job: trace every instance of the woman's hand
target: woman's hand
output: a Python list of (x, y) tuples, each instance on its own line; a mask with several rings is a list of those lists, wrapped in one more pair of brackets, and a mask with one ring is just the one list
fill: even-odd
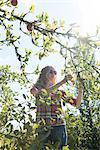
[(65, 76), (64, 80), (66, 83), (69, 79), (70, 82), (73, 78), (74, 77), (70, 74), (69, 74)]
[(35, 95), (39, 93), (39, 90), (35, 87), (33, 87), (30, 91), (32, 95)]

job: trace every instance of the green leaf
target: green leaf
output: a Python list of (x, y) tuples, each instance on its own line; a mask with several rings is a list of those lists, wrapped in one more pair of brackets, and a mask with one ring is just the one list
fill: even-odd
[(10, 35), (10, 30), (6, 30), (6, 37), (8, 38)]

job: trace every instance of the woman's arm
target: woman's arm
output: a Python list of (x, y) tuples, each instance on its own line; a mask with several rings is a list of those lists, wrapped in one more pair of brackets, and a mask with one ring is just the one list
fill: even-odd
[[(68, 74), (63, 80), (52, 86), (48, 88), (46, 88), (47, 92), (50, 93), (54, 90), (57, 89), (62, 85), (67, 82), (67, 81), (72, 79), (73, 78), (71, 74)], [(34, 85), (33, 87), (30, 91), (32, 95), (36, 96), (36, 94), (41, 93), (42, 90), (38, 90)]]
[(79, 107), (81, 103), (81, 101), (83, 94), (83, 84), (84, 83), (80, 82), (79, 87), (78, 94), (76, 102), (76, 107)]
[(68, 74), (63, 80), (52, 86), (46, 89), (48, 92), (49, 93), (50, 93), (54, 90), (57, 89), (64, 84), (69, 80), (71, 81), (72, 77), (73, 78), (71, 74)]

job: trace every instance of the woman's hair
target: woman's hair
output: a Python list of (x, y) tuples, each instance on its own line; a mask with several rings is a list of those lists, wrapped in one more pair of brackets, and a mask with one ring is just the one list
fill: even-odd
[(38, 79), (35, 85), (35, 87), (39, 89), (46, 88), (48, 81), (47, 74), (48, 74), (50, 70), (55, 69), (51, 66), (47, 66), (42, 69)]

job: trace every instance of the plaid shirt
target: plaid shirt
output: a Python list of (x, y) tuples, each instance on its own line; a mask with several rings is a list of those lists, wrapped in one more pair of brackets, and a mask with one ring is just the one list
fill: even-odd
[[(50, 95), (51, 97), (49, 100), (45, 98), (46, 99), (42, 100), (38, 98), (37, 98), (36, 102), (37, 108), (36, 116), (36, 120), (39, 124), (39, 121), (41, 124), (42, 120), (45, 124), (50, 125), (56, 126), (59, 125), (63, 125), (65, 124), (64, 113), (62, 109), (62, 106), (63, 104), (61, 96), (60, 99), (58, 95), (57, 97), (57, 94), (53, 93)], [(74, 106), (76, 105), (76, 99), (74, 99), (69, 102), (69, 103)], [(62, 93), (62, 97), (64, 97), (65, 93), (66, 92), (61, 91)]]

